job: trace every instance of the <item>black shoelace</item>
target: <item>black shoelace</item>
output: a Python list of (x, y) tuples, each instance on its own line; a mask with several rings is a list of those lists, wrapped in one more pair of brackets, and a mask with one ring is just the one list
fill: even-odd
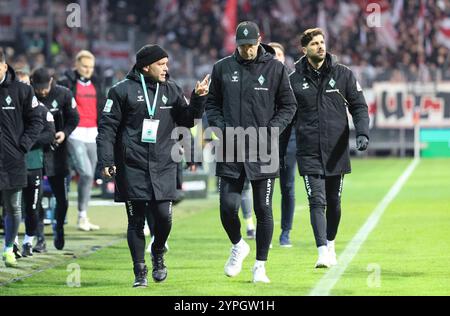
[(154, 265), (155, 269), (160, 270), (160, 269), (164, 269), (165, 268), (164, 263), (163, 257), (161, 256), (155, 256), (154, 259)]
[(147, 269), (144, 269), (140, 271), (137, 274), (137, 279), (145, 279), (147, 275)]

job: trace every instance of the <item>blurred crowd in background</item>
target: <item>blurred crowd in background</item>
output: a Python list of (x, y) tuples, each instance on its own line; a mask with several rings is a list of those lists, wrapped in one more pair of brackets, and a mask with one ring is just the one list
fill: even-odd
[[(81, 28), (67, 28), (68, 6), (71, 2), (62, 0), (0, 0), (2, 7), (0, 18), (11, 11), (11, 23), (0, 32), (0, 43), (8, 55), (8, 62), (18, 69), (31, 69), (44, 65), (53, 68), (57, 77), (73, 65), (73, 57), (80, 49), (90, 49), (97, 57), (97, 75), (102, 78), (106, 89), (124, 77), (132, 65), (135, 51), (146, 43), (158, 43), (170, 52), (170, 74), (188, 90), (192, 89), (194, 82), (210, 71), (217, 60), (229, 54), (230, 50), (225, 44), (230, 12), (237, 12), (237, 22), (251, 19), (260, 25), (264, 42), (276, 41), (286, 46), (287, 64), (291, 69), (301, 55), (298, 35), (307, 28), (319, 26), (325, 30), (328, 49), (354, 70), (363, 86), (369, 87), (377, 80), (400, 82), (407, 81), (438, 81), (450, 79), (450, 0), (420, 0), (414, 1), (394, 0), (390, 1), (334, 0), (317, 1), (309, 0), (298, 1), (288, 0), (269, 1), (263, 0), (193, 0), (125, 1), (121, 0), (77, 1), (81, 8)], [(370, 2), (376, 4), (375, 11), (371, 10)], [(373, 11), (380, 14), (372, 19)]]

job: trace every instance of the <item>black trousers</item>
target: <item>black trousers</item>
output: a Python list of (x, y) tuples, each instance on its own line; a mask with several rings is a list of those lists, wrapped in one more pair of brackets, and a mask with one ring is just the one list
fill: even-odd
[(152, 254), (163, 254), (166, 241), (170, 233), (172, 224), (172, 201), (158, 201), (154, 200), (148, 201), (129, 201), (125, 202), (128, 220), (127, 238), (128, 244), (134, 265), (141, 263), (145, 263), (145, 244), (144, 227), (146, 215), (150, 212), (153, 218), (154, 224), (154, 241), (152, 245)]
[(67, 180), (67, 176), (58, 175), (48, 178), (51, 188), (56, 200), (55, 214), (56, 224), (56, 229), (61, 229), (64, 227), (64, 223), (66, 216), (68, 208)]
[(335, 239), (337, 233), (341, 215), (341, 197), (344, 175), (326, 177), (321, 175), (304, 175), (304, 180), (306, 191), (308, 196), (310, 211), (310, 219), (314, 234), (317, 247), (323, 246), (327, 246), (327, 240), (331, 241)]
[(41, 208), (42, 192), (42, 169), (38, 169), (34, 170), (28, 170), (28, 186), (23, 189), (23, 193), (25, 216), (25, 227), (26, 235), (31, 236), (36, 236), (37, 234), (39, 218), (39, 213)]
[[(266, 179), (262, 180), (250, 181), (252, 186), (254, 208), (257, 221), (256, 234), (256, 244), (257, 248), (256, 255), (256, 260), (266, 261), (268, 256), (269, 249), (273, 233), (272, 197), (275, 179)], [(238, 215), (241, 202), (241, 196), (246, 176), (244, 171), (238, 179), (226, 177), (220, 177), (219, 183), (220, 201), (220, 212), (222, 224), (231, 242), (234, 244), (238, 243), (242, 237), (240, 220)]]

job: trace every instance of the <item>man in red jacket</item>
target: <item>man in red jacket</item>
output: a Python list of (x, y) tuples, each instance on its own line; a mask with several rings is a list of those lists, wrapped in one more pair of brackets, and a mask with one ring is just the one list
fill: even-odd
[(83, 231), (98, 230), (99, 226), (92, 224), (87, 215), (88, 205), (90, 198), (97, 162), (97, 155), (96, 142), (99, 114), (99, 109), (103, 102), (102, 92), (100, 87), (93, 76), (95, 64), (95, 57), (90, 51), (82, 50), (76, 55), (75, 62), (75, 70), (67, 72), (65, 77), (60, 79), (59, 83), (69, 88), (72, 92), (76, 101), (80, 118), (80, 122), (68, 139), (68, 147), (73, 167), (79, 175), (78, 190), (78, 229)]

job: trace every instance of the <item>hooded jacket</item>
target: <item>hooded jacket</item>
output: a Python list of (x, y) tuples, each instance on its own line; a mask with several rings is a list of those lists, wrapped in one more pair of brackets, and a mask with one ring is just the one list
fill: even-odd
[[(297, 157), (301, 176), (315, 174), (330, 176), (345, 174), (351, 172), (349, 152), (349, 130), (347, 108), (352, 116), (357, 136), (362, 135), (369, 137), (369, 123), (368, 108), (361, 88), (351, 70), (347, 67), (336, 62), (335, 57), (327, 53), (325, 62), (320, 70), (320, 77), (316, 74), (310, 65), (306, 57), (302, 57), (296, 64), (296, 69), (290, 76), (291, 85), (298, 103), (298, 109), (295, 119), (291, 124), (296, 131), (297, 149)], [(288, 141), (285, 136), (280, 145), (283, 153)]]
[(62, 131), (65, 135), (65, 139), (63, 143), (53, 149), (47, 148), (44, 154), (44, 171), (46, 175), (50, 177), (55, 176), (65, 176), (69, 174), (69, 170), (67, 142), (69, 136), (77, 126), (79, 121), (79, 115), (77, 109), (77, 105), (69, 89), (59, 85), (54, 84), (46, 97), (38, 97), (39, 101), (42, 102), (54, 117), (54, 123), (56, 132)]
[(25, 153), (29, 151), (37, 139), (44, 126), (43, 120), (38, 109), (39, 103), (31, 87), (16, 80), (16, 76), (12, 67), (8, 66), (8, 70), (4, 81), (0, 86), (0, 186), (0, 190), (11, 189), (19, 189), (27, 186), (27, 171), (25, 159)]
[(183, 126), (190, 128), (194, 126), (194, 119), (201, 119), (204, 108), (205, 97), (196, 96), (194, 92), (191, 97), (191, 102), (189, 106), (181, 88), (171, 79), (159, 84), (147, 77), (145, 83), (150, 104), (153, 104), (157, 88), (159, 86), (156, 102), (155, 120), (159, 120), (156, 143), (147, 143), (141, 141), (144, 119), (150, 119), (139, 71), (134, 67), (128, 74), (125, 80), (118, 83), (109, 90), (108, 97), (100, 119), (97, 140), (98, 162), (102, 168), (116, 166), (117, 172), (115, 179), (116, 183), (115, 201), (120, 202), (132, 200), (174, 200), (176, 196), (176, 185), (177, 163), (172, 160), (171, 152), (174, 150), (178, 151), (176, 140), (171, 138), (172, 131), (178, 126)]
[[(57, 84), (67, 88), (71, 91), (73, 97), (77, 97), (77, 80), (81, 78), (75, 68), (70, 70), (66, 71), (62, 77), (58, 79)], [(103, 108), (105, 100), (105, 93), (102, 86), (96, 76), (92, 76), (90, 80), (94, 86), (96, 91), (97, 105), (97, 121), (100, 121), (101, 112)]]
[[(236, 48), (235, 53), (219, 61), (214, 65), (211, 78), (210, 90), (206, 105), (206, 112), (209, 125), (221, 129), (224, 135), (222, 141), (228, 145), (234, 144), (236, 153), (238, 148), (237, 141), (226, 141), (225, 127), (231, 127), (236, 128), (241, 127), (245, 129), (250, 128), (278, 127), (280, 135), (294, 117), (297, 106), (295, 98), (289, 82), (287, 69), (283, 64), (274, 58), (275, 51), (269, 46), (261, 44), (258, 49), (257, 58), (252, 61), (243, 60)], [(245, 143), (245, 158), (238, 161), (236, 155), (231, 162), (224, 156), (224, 162), (217, 162), (216, 175), (234, 178), (238, 178), (244, 169), (249, 180), (259, 180), (277, 177), (279, 173), (279, 163), (273, 172), (263, 172), (262, 167), (270, 165), (273, 161), (264, 161), (262, 155), (272, 157), (272, 149), (278, 161), (278, 148), (271, 148), (269, 138), (260, 140), (259, 133), (256, 138)], [(258, 143), (257, 161), (251, 161), (249, 146), (251, 142)], [(267, 143), (267, 150), (261, 150), (259, 143)], [(226, 157), (230, 149), (225, 146), (224, 151)], [(278, 147), (278, 137), (275, 143)]]
[(41, 102), (38, 109), (42, 118), (44, 123), (44, 127), (38, 138), (35, 143), (31, 149), (26, 155), (26, 161), (27, 169), (30, 170), (42, 169), (44, 166), (44, 150), (48, 150), (50, 146), (53, 142), (55, 137), (55, 132), (54, 119), (52, 115), (48, 109)]

